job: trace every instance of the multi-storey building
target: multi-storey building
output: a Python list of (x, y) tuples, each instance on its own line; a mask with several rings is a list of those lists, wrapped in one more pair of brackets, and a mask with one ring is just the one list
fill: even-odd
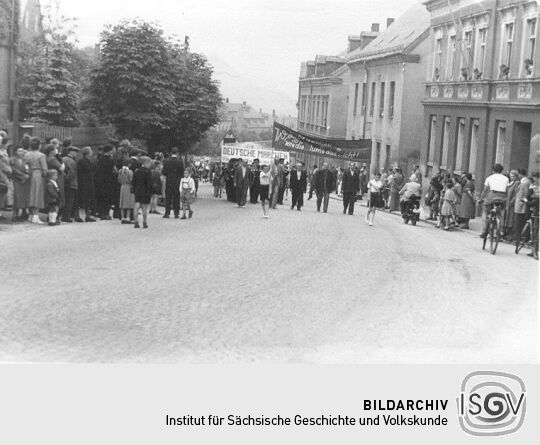
[(429, 13), (422, 4), (415, 4), (393, 23), (389, 20), (387, 29), (365, 48), (356, 50), (349, 54), (348, 66), (350, 70), (349, 100), (347, 118), (347, 139), (370, 139), (372, 143), (371, 173), (385, 169), (399, 167), (406, 172), (411, 170), (414, 164), (419, 164), (423, 110), (421, 101), (424, 95), (423, 81), (429, 56), (430, 46), (428, 39), (430, 27)]
[(336, 56), (316, 56), (315, 60), (302, 63), (299, 82), (298, 119), (298, 130), (304, 133), (329, 138), (345, 138), (347, 123), (347, 110), (350, 72), (347, 63), (347, 55), (353, 51), (366, 46), (379, 35), (379, 24), (373, 24), (370, 32), (363, 32), (358, 36), (348, 36), (349, 44), (347, 50)]
[(540, 146), (540, 62), (540, 47), (537, 43), (540, 11), (537, 1), (517, 0), (429, 0), (424, 3), (431, 15), (431, 53), (425, 90), (421, 165), (428, 177), (440, 169), (458, 173), (465, 171), (473, 173), (479, 185), (489, 173), (493, 164), (500, 163), (507, 169), (520, 168), (537, 169), (536, 158)]

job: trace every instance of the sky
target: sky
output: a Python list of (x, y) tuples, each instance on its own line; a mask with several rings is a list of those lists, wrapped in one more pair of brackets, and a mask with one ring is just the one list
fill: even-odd
[[(239, 80), (248, 88), (255, 86), (261, 98), (260, 104), (271, 105), (273, 95), (279, 95), (287, 104), (287, 110), (277, 110), (286, 113), (293, 113), (298, 89), (300, 62), (313, 59), (316, 54), (335, 55), (346, 49), (348, 35), (370, 29), (371, 23), (381, 23), (381, 30), (385, 30), (387, 17), (397, 18), (417, 0), (265, 0), (220, 0), (59, 0), (62, 13), (68, 17), (77, 17), (80, 46), (93, 45), (99, 41), (99, 35), (105, 24), (113, 24), (125, 18), (139, 17), (151, 21), (159, 22), (167, 33), (176, 35), (183, 41), (185, 35), (189, 36), (192, 50), (205, 54), (216, 68), (216, 77), (225, 81), (227, 76)], [(232, 91), (224, 91), (231, 101), (242, 102), (242, 90), (227, 86)]]

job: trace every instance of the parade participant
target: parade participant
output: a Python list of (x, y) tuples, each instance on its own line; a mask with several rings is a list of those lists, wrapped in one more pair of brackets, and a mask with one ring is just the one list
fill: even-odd
[(141, 159), (141, 167), (138, 168), (133, 175), (132, 183), (133, 189), (133, 193), (135, 198), (134, 213), (135, 223), (134, 228), (139, 229), (139, 210), (142, 210), (143, 220), (143, 228), (148, 228), (147, 219), (148, 208), (152, 197), (153, 187), (152, 174), (150, 170), (152, 161), (149, 157), (143, 156)]
[(112, 145), (105, 145), (102, 149), (102, 155), (97, 162), (95, 175), (97, 208), (100, 219), (105, 220), (111, 220), (110, 213), (110, 209), (116, 203), (115, 195), (117, 180), (117, 175), (118, 171), (113, 158), (113, 149)]
[[(12, 178), (14, 190), (13, 205), (13, 220), (20, 221), (25, 221), (28, 217), (27, 213), (29, 193), (29, 170), (24, 158), (25, 154), (24, 148), (20, 147), (15, 152), (14, 156), (11, 158)], [(19, 217), (19, 211), (23, 212)]]
[(239, 164), (235, 172), (234, 181), (234, 185), (236, 190), (237, 204), (239, 208), (244, 208), (246, 203), (247, 197), (247, 192), (250, 186), (248, 166), (247, 167), (247, 162), (242, 159), (239, 159)]
[(313, 195), (314, 187), (314, 181), (315, 175), (318, 170), (318, 166), (316, 165), (314, 165), (310, 177), (308, 178), (310, 186), (310, 192), (309, 190), (308, 200), (312, 199)]
[(47, 173), (47, 169), (46, 156), (40, 150), (41, 142), (39, 138), (33, 137), (30, 142), (30, 150), (25, 156), (25, 160), (28, 165), (30, 172), (30, 181), (29, 204), (28, 202), (30, 213), (29, 221), (36, 224), (43, 224), (39, 217), (39, 210), (45, 207), (45, 180)]
[(376, 208), (382, 208), (384, 204), (382, 197), (382, 190), (384, 185), (380, 173), (376, 172), (373, 179), (370, 180), (368, 184), (368, 193), (369, 209), (367, 214), (365, 220), (370, 226), (373, 226), (374, 217), (376, 212)]
[(259, 163), (259, 159), (254, 159), (252, 164), (251, 173), (251, 177), (250, 198), (250, 203), (255, 204), (258, 202), (260, 190), (260, 173), (261, 171)]
[(276, 209), (279, 201), (278, 197), (280, 188), (283, 187), (284, 181), (284, 167), (280, 160), (276, 157), (270, 169), (272, 183), (271, 184), (270, 196), (271, 206), (272, 209)]
[(222, 180), (223, 175), (221, 169), (218, 167), (213, 173), (212, 184), (214, 188), (214, 197), (217, 198), (221, 198), (222, 196)]
[(267, 204), (269, 207), (269, 192), (271, 181), (271, 174), (268, 166), (263, 164), (262, 170), (259, 175), (260, 185), (260, 196), (263, 212), (264, 217), (269, 219), (269, 215), (267, 211)]
[(94, 166), (91, 160), (92, 150), (90, 147), (86, 147), (81, 150), (82, 157), (77, 164), (78, 192), (78, 200), (79, 208), (85, 210), (85, 222), (95, 222), (96, 220), (91, 217), (91, 211), (95, 204), (95, 195)]
[(78, 214), (78, 188), (77, 165), (75, 159), (79, 150), (79, 148), (72, 146), (70, 141), (69, 144), (64, 150), (64, 155), (62, 159), (65, 166), (65, 206), (63, 210), (62, 222), (72, 223), (74, 217), (76, 222), (82, 223), (83, 221)]
[[(367, 175), (365, 167), (362, 167), (359, 172), (359, 199), (362, 200), (367, 187)], [(354, 202), (353, 204), (353, 212), (354, 210)]]
[(354, 208), (357, 194), (361, 194), (361, 190), (360, 174), (355, 169), (355, 165), (353, 162), (349, 162), (349, 167), (344, 173), (342, 177), (342, 184), (341, 188), (343, 199), (343, 214), (346, 214), (348, 209), (348, 214), (352, 216), (354, 213)]
[(171, 206), (173, 210), (175, 218), (179, 219), (180, 202), (179, 184), (184, 172), (183, 162), (179, 158), (179, 149), (175, 147), (171, 149), (171, 157), (165, 160), (163, 165), (162, 174), (165, 178), (165, 213), (163, 218), (170, 218)]
[(487, 217), (488, 212), (493, 208), (494, 203), (501, 203), (504, 211), (504, 205), (506, 201), (509, 178), (502, 174), (503, 166), (497, 163), (493, 166), (492, 175), (487, 177), (484, 184), (484, 188), (480, 197), (479, 202), (485, 202), (484, 209), (485, 214), (483, 231), (479, 237), (483, 238), (487, 237), (487, 235), (489, 220)]
[[(51, 226), (59, 225), (61, 220), (57, 219), (58, 215), (60, 200), (60, 191), (59, 187), (57, 183), (58, 175), (58, 171), (53, 169), (47, 171), (46, 195), (48, 215), (48, 225)], [(55, 151), (57, 149), (51, 145)]]
[(300, 211), (304, 204), (304, 194), (307, 190), (307, 173), (304, 168), (304, 164), (302, 162), (298, 161), (295, 167), (294, 166), (289, 175), (290, 181), (290, 185), (292, 200), (291, 211), (296, 206), (298, 211)]
[(475, 190), (475, 186), (472, 174), (467, 173), (463, 176), (465, 177), (464, 184), (462, 188), (462, 197), (461, 204), (459, 210), (459, 216), (461, 223), (461, 229), (469, 229), (469, 221), (475, 218), (476, 214), (475, 201), (474, 194)]
[(122, 167), (118, 173), (118, 182), (120, 186), (119, 206), (121, 213), (121, 224), (131, 224), (131, 219), (129, 215), (133, 212), (135, 204), (135, 197), (132, 191), (132, 186), (133, 172), (129, 168), (130, 159), (124, 159)]
[(317, 171), (314, 177), (314, 182), (315, 190), (317, 198), (317, 211), (320, 212), (321, 204), (323, 204), (323, 212), (327, 214), (330, 194), (334, 188), (334, 184), (333, 175), (329, 168), (329, 164), (325, 162), (320, 170)]
[(287, 187), (287, 177), (289, 174), (289, 172), (284, 162), (284, 158), (280, 158), (279, 161), (279, 166), (281, 166), (281, 172), (282, 178), (280, 184), (278, 188), (277, 205), (283, 205), (283, 203), (285, 191)]
[(195, 188), (195, 182), (191, 176), (190, 168), (184, 171), (184, 177), (181, 179), (179, 187), (180, 191), (180, 199), (182, 206), (183, 215), (180, 219), (185, 220), (186, 218), (186, 209), (189, 213), (189, 218), (191, 219), (194, 213), (190, 206), (194, 202)]
[(151, 202), (150, 209), (149, 213), (154, 214), (160, 215), (161, 214), (158, 210), (158, 205), (159, 197), (162, 192), (161, 171), (162, 167), (162, 163), (157, 160), (152, 162), (151, 172), (152, 176), (152, 197)]

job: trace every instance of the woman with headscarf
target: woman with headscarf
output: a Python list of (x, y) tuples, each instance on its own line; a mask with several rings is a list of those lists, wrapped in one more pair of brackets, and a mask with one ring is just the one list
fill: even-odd
[(33, 137), (30, 141), (29, 152), (26, 153), (25, 160), (28, 165), (30, 171), (29, 198), (28, 206), (30, 211), (29, 221), (36, 224), (44, 224), (39, 218), (39, 210), (45, 208), (45, 183), (47, 172), (47, 164), (45, 154), (40, 151), (41, 141), (38, 137)]
[(475, 218), (476, 214), (476, 209), (475, 204), (476, 200), (474, 195), (475, 191), (475, 186), (472, 174), (468, 173), (464, 175), (465, 179), (462, 188), (462, 193), (461, 204), (459, 210), (459, 217), (461, 221), (461, 229), (469, 229), (469, 221)]
[(78, 191), (79, 208), (85, 210), (85, 222), (95, 222), (96, 220), (91, 217), (91, 210), (95, 204), (94, 170), (93, 164), (90, 158), (92, 154), (92, 150), (89, 146), (82, 149), (82, 156), (77, 165)]

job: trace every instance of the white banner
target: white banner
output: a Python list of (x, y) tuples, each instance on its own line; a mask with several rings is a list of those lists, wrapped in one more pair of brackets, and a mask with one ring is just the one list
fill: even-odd
[(289, 152), (279, 151), (274, 151), (270, 148), (264, 146), (260, 144), (252, 142), (242, 142), (244, 143), (226, 144), (222, 144), (221, 151), (222, 149), (222, 162), (228, 162), (232, 159), (236, 159), (241, 158), (251, 164), (254, 159), (259, 159), (261, 165), (269, 165), (275, 157), (282, 158), (288, 163), (290, 160)]

